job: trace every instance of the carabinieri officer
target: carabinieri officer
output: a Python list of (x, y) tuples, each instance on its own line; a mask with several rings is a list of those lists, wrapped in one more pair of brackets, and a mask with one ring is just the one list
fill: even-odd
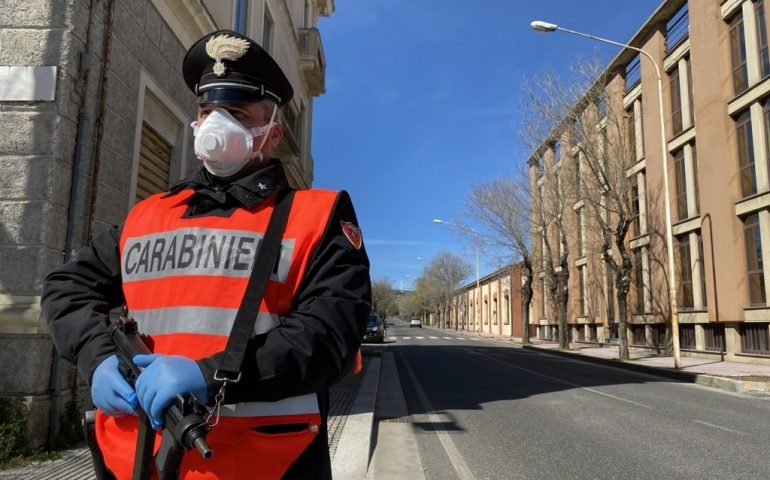
[[(98, 407), (96, 433), (107, 467), (118, 478), (130, 478), (138, 421), (131, 413), (141, 404), (157, 430), (162, 428), (163, 412), (177, 394), (192, 393), (200, 401), (212, 406), (222, 383), (213, 377), (247, 284), (256, 252), (279, 194), (289, 188), (281, 163), (270, 156), (284, 135), (279, 120), (280, 107), (290, 102), (294, 90), (276, 62), (254, 41), (233, 31), (217, 31), (198, 40), (188, 51), (183, 64), (184, 80), (198, 98), (198, 117), (194, 123), (195, 151), (203, 166), (194, 176), (133, 206), (122, 224), (98, 236), (71, 260), (48, 275), (43, 288), (42, 307), (60, 357), (75, 365), (90, 385), (93, 402)], [(207, 461), (192, 452), (184, 456), (181, 479), (331, 478), (327, 434), (328, 388), (353, 367), (371, 305), (369, 264), (351, 201), (347, 193), (312, 189), (295, 192), (276, 269), (266, 288), (239, 381), (227, 386), (218, 422), (207, 438), (216, 455)], [(139, 355), (133, 360), (144, 369), (133, 388), (121, 377), (107, 327), (108, 311), (125, 304), (149, 339), (153, 355)]]

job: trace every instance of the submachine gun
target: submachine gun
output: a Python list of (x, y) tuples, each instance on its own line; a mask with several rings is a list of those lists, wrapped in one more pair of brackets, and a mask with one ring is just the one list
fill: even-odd
[[(175, 480), (179, 478), (180, 466), (185, 452), (196, 448), (203, 458), (207, 459), (214, 455), (205, 438), (212, 427), (202, 418), (208, 411), (191, 394), (177, 396), (173, 403), (164, 412), (164, 427), (161, 444), (155, 460), (156, 468), (160, 480)], [(124, 311), (117, 321), (111, 321), (109, 329), (112, 340), (116, 347), (121, 373), (133, 388), (141, 370), (132, 360), (136, 354), (152, 354), (138, 331), (137, 322)], [(146, 412), (139, 406), (136, 411), (139, 419), (139, 425), (133, 475), (133, 480), (150, 480), (155, 433)], [(93, 452), (97, 471), (106, 470), (103, 465), (98, 464), (97, 452)]]

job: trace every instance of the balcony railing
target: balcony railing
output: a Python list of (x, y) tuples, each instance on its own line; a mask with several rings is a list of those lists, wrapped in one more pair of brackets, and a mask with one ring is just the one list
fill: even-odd
[(689, 13), (687, 4), (685, 4), (682, 9), (677, 12), (670, 20), (667, 25), (666, 39), (665, 43), (666, 49), (666, 54), (670, 53), (678, 46), (688, 38), (689, 32)]
[(318, 28), (301, 28), (298, 33), (300, 56), (300, 69), (312, 95), (315, 96), (325, 93), (325, 59), (320, 34)]

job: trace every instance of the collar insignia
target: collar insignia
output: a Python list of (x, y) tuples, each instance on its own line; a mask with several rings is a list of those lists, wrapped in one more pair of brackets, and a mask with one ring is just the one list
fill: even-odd
[(341, 220), (340, 222), (343, 233), (348, 240), (355, 249), (360, 250), (362, 246), (362, 233), (360, 229), (351, 222), (343, 221)]
[(257, 185), (258, 188), (263, 191), (267, 189), (268, 187), (264, 184), (260, 182)]
[(249, 47), (249, 42), (244, 39), (235, 37), (228, 35), (217, 35), (209, 39), (206, 43), (206, 52), (210, 57), (216, 61), (213, 70), (216, 75), (220, 77), (225, 74), (225, 66), (221, 60), (235, 61), (242, 57), (247, 51)]

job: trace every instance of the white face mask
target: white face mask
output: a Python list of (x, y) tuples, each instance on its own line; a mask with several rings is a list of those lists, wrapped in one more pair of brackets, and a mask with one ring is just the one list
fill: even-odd
[[(194, 150), (197, 157), (202, 160), (206, 169), (212, 174), (219, 177), (229, 177), (241, 170), (252, 158), (259, 157), (258, 161), (262, 160), (262, 149), (268, 137), (267, 133), (274, 124), (273, 120), (278, 107), (274, 107), (270, 122), (265, 126), (249, 129), (245, 127), (226, 110), (222, 108), (214, 108), (199, 127), (195, 121), (191, 125), (194, 130)], [(253, 151), (253, 137), (264, 134), (256, 155)]]

